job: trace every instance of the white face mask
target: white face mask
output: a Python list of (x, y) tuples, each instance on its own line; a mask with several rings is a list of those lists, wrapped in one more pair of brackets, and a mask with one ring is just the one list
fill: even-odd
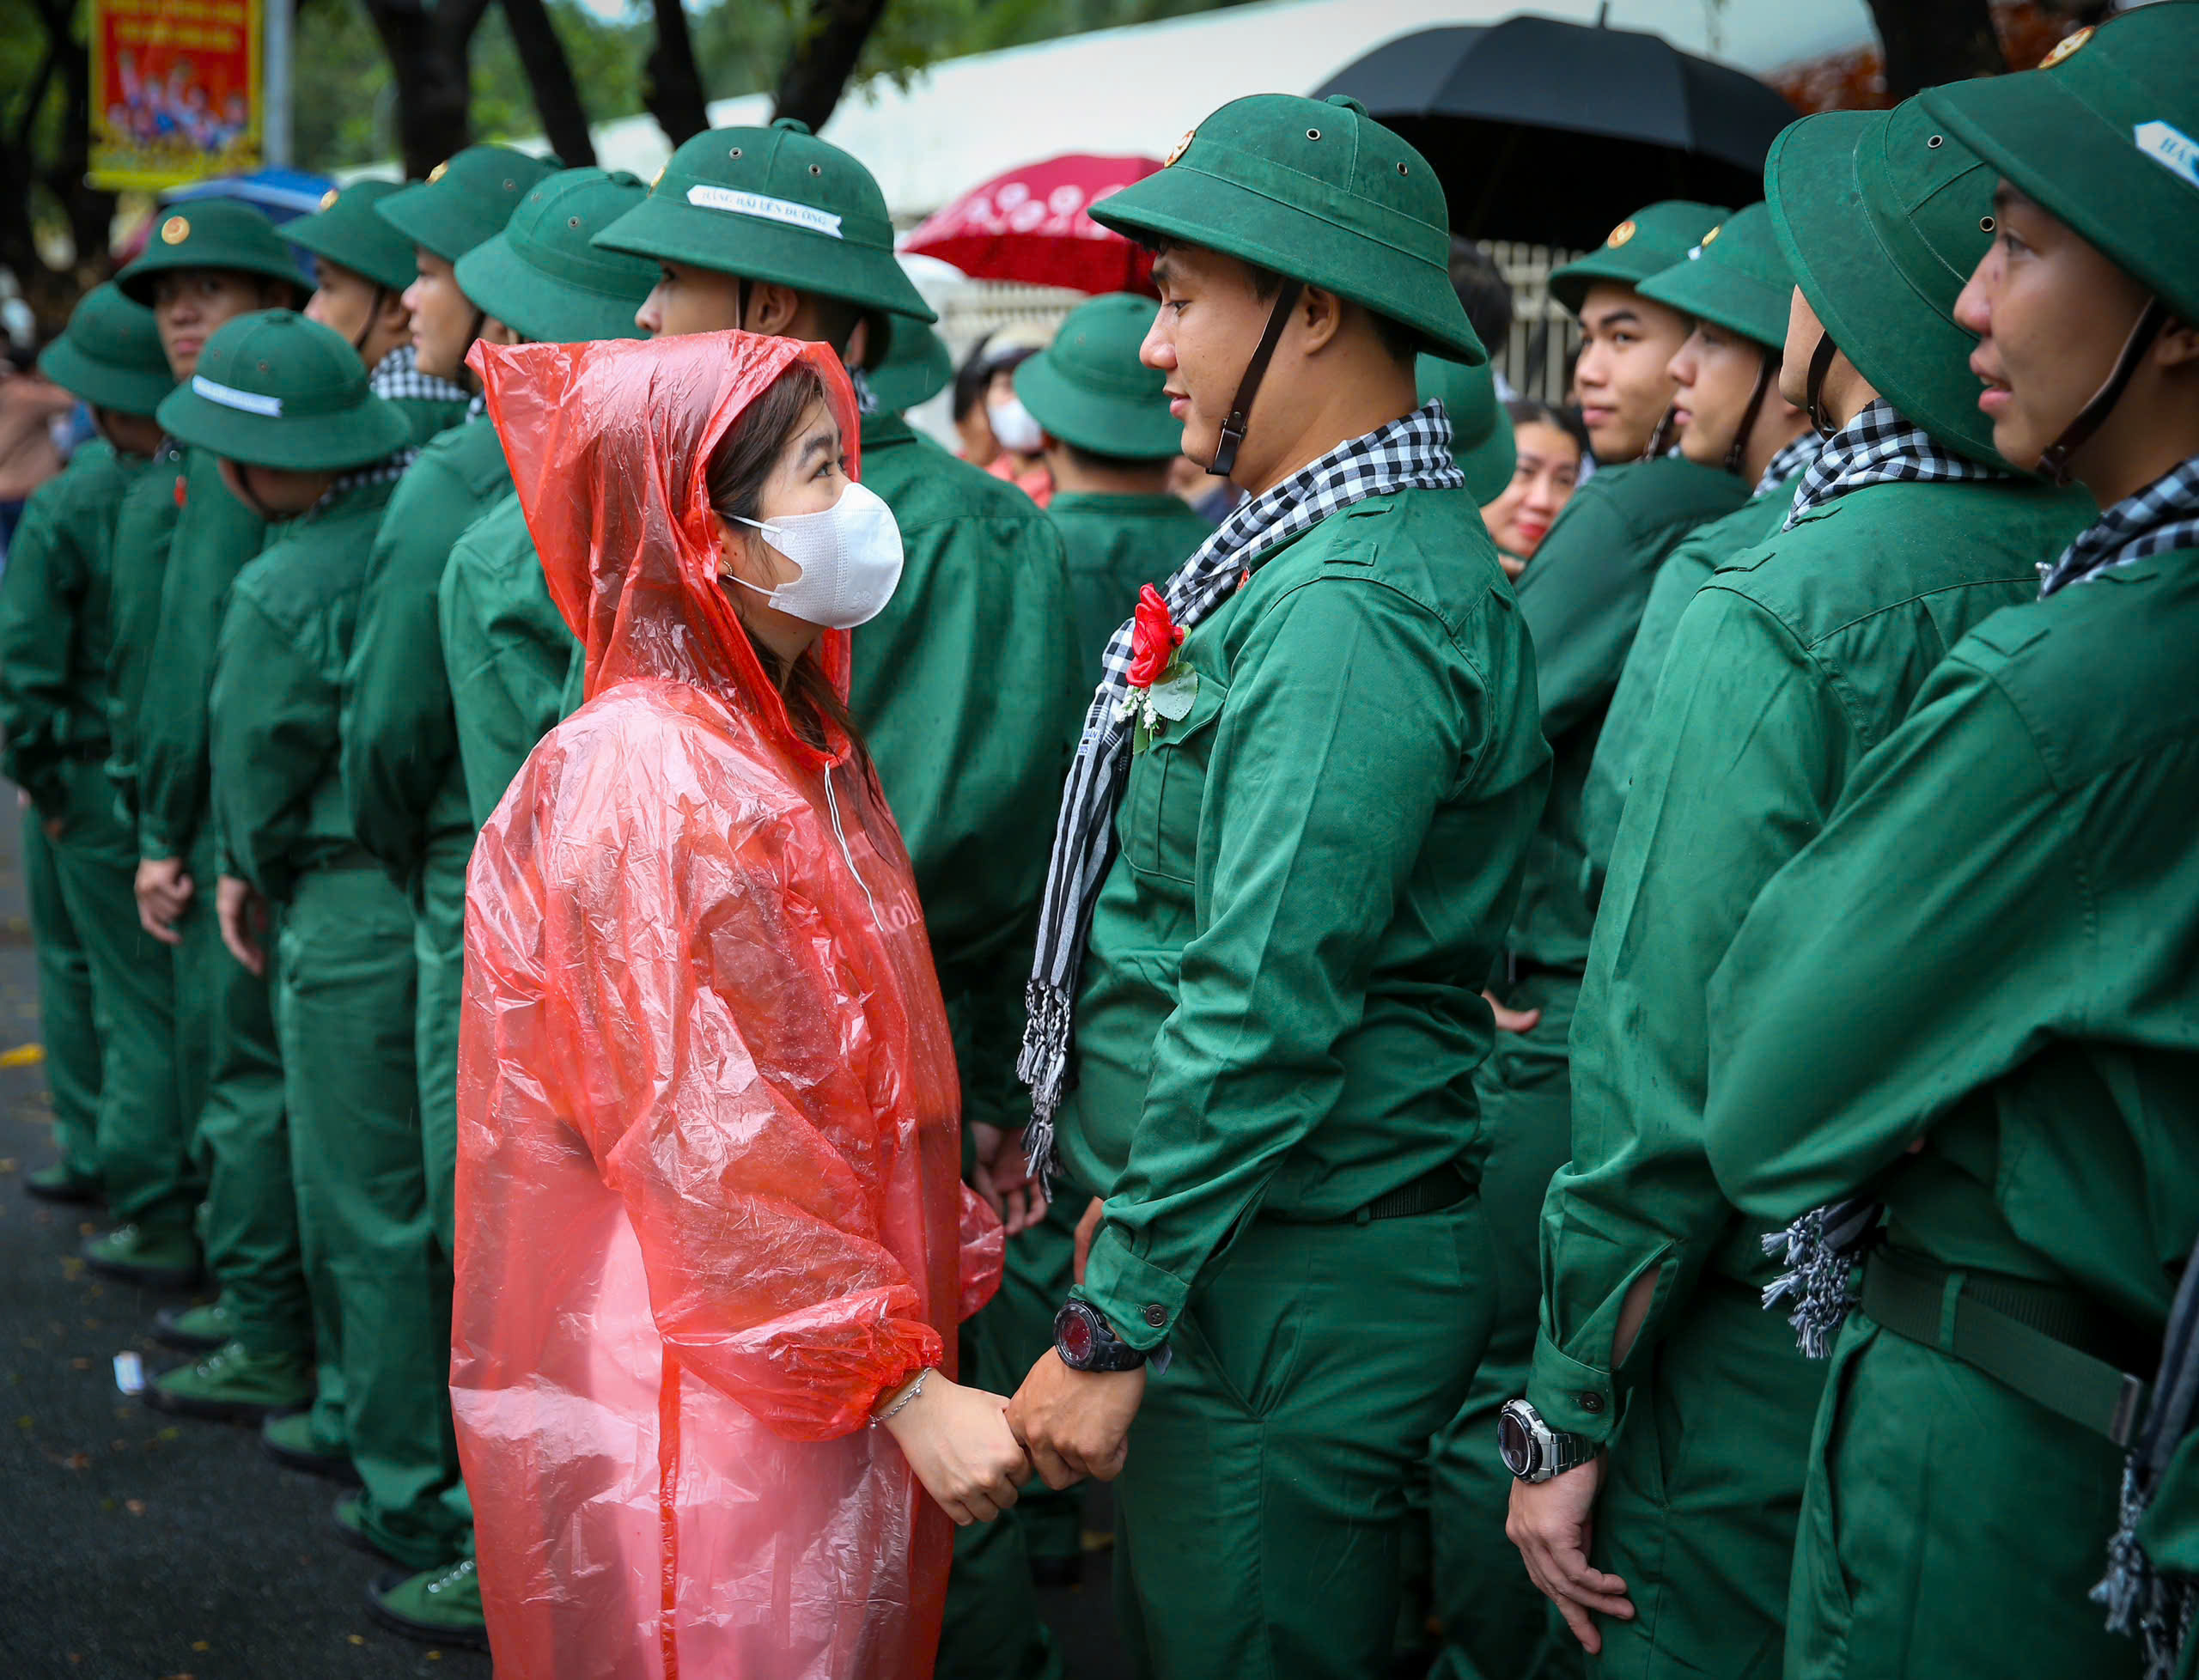
[(1020, 455), (1036, 455), (1040, 450), (1043, 439), (1042, 428), (1018, 398), (1012, 397), (1004, 402), (987, 405), (988, 422), (996, 441), (1007, 450)]
[(797, 618), (830, 629), (851, 629), (874, 619), (890, 600), (902, 574), (904, 557), (899, 527), (886, 504), (866, 486), (850, 480), (832, 508), (764, 521), (739, 520), (763, 533), (767, 544), (800, 569), (797, 578), (771, 589), (734, 579), (765, 595), (773, 606)]

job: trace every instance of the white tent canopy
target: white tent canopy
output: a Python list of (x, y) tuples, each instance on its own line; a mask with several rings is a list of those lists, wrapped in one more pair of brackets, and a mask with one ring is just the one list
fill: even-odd
[[(1493, 22), (1524, 9), (1492, 0), (1271, 0), (1150, 23), (1100, 31), (941, 63), (913, 78), (905, 90), (880, 77), (844, 97), (822, 132), (876, 174), (897, 222), (906, 226), (966, 190), (1016, 164), (1064, 152), (1165, 154), (1184, 132), (1226, 100), (1264, 91), (1309, 94), (1351, 61), (1400, 34), (1447, 24)], [(1865, 0), (1544, 0), (1532, 10), (1557, 17), (1644, 31), (1757, 74), (1876, 38)], [(593, 132), (600, 165), (652, 180), (671, 149), (654, 119), (643, 116), (599, 125)], [(713, 126), (764, 124), (771, 116), (769, 94), (715, 101), (708, 109)], [(546, 148), (539, 137), (515, 143), (532, 150)]]

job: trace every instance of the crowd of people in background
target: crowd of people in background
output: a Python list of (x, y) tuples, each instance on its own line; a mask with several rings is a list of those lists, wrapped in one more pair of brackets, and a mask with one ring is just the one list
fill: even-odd
[[(1562, 403), (1519, 396), (1490, 366), (1513, 298), (1419, 154), (1347, 98), (1234, 100), (1093, 216), (1156, 253), (1152, 283), (947, 353), (864, 167), (793, 121), (697, 135), (653, 183), (481, 144), (411, 183), (360, 180), (281, 229), (241, 203), (180, 205), (0, 397), (0, 765), (19, 788), (58, 1155), (25, 1188), (108, 1213), (82, 1255), (98, 1271), (170, 1293), (146, 1404), (258, 1432), (275, 1466), (328, 1480), (379, 1623), (425, 1643), (490, 1647), (505, 1675), (1049, 1677), (1064, 1671), (1034, 1591), (1083, 1573), (1087, 1480), (1112, 1482), (1116, 1621), (1139, 1676), (2051, 1676), (2193, 1674), (2199, 1204), (2199, 4), (2168, 0), (2073, 35), (2038, 70), (1797, 122), (1771, 148), (1761, 204), (1646, 204), (1548, 280), (1581, 335)], [(905, 417), (946, 392), (953, 448)]]

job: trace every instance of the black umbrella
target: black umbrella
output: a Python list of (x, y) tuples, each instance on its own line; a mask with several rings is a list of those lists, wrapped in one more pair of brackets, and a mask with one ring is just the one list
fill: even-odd
[(1454, 233), (1581, 248), (1600, 243), (1611, 228), (1639, 205), (1669, 197), (1738, 205), (1762, 197), (1762, 163), (1771, 138), (1797, 114), (1777, 92), (1744, 72), (1683, 52), (1657, 35), (1524, 15), (1491, 25), (1435, 27), (1393, 40), (1345, 67), (1319, 94), (1349, 94), (1426, 155), (1446, 186)]

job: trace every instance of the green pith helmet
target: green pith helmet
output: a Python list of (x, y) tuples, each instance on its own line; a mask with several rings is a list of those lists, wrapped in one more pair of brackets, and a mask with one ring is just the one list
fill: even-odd
[(94, 288), (80, 300), (64, 333), (48, 344), (39, 358), (40, 369), (56, 384), (91, 405), (136, 416), (152, 417), (175, 384), (150, 309), (127, 298), (113, 282)]
[(380, 461), (411, 441), (410, 429), (398, 410), (372, 393), (360, 357), (342, 336), (289, 310), (270, 310), (241, 316), (225, 324), (208, 340), (193, 377), (161, 403), (157, 418), (172, 437), (243, 464), (300, 472), (340, 471)]
[(465, 149), (431, 170), (426, 180), (407, 186), (380, 200), (375, 208), (408, 242), (451, 263), (503, 229), (522, 198), (541, 180), (562, 167), (557, 159), (535, 156), (499, 145), (477, 145)]
[(1684, 200), (1664, 200), (1642, 207), (1613, 228), (1600, 247), (1552, 271), (1546, 289), (1569, 313), (1577, 315), (1592, 284), (1607, 281), (1632, 288), (1684, 259), (1706, 234), (1733, 214), (1723, 207)]
[(117, 276), (115, 283), (131, 301), (150, 307), (160, 273), (186, 269), (208, 269), (238, 272), (288, 283), (301, 299), (310, 289), (283, 237), (264, 214), (234, 199), (193, 201), (159, 215), (144, 251)]
[(1180, 453), (1184, 426), (1169, 412), (1163, 372), (1142, 365), (1139, 350), (1156, 313), (1153, 299), (1115, 293), (1092, 299), (1070, 313), (1047, 348), (1020, 362), (1012, 375), (1015, 393), (1043, 429), (1072, 447), (1101, 455), (1146, 461), (1168, 460)]
[(1929, 115), (1979, 155), (1985, 163), (2149, 289), (2180, 320), (2199, 320), (2199, 5), (2159, 4), (2140, 7), (2068, 38), (2035, 70), (1934, 88), (1921, 97)]
[(1745, 207), (1713, 228), (1681, 260), (1638, 284), (1640, 295), (1746, 338), (1777, 353), (1783, 347), (1794, 282), (1772, 228), (1770, 211), (1762, 203)]
[(501, 320), (526, 339), (550, 344), (643, 337), (634, 318), (655, 282), (660, 271), (646, 259), (603, 249), (592, 244), (594, 235), (643, 200), (647, 192), (634, 175), (585, 167), (550, 175), (528, 192), (503, 230), (460, 258), (454, 269), (458, 283), (476, 307)]
[(1975, 340), (1952, 320), (1956, 298), (1992, 240), (1994, 173), (1931, 119), (1918, 99), (1886, 112), (1830, 112), (1800, 119), (1775, 138), (1766, 161), (1767, 202), (1780, 245), (1797, 283), (1830, 338), (1869, 383), (1903, 415), (1952, 448), (1981, 461), (1997, 463), (1989, 423), (1976, 406), (1979, 385), (1966, 366)]
[(1138, 240), (1174, 240), (1210, 249), (1339, 295), (1416, 331), (1436, 350), (1469, 364), (1487, 359), (1448, 278), (1450, 240), (1445, 189), (1423, 157), (1346, 95), (1318, 100), (1282, 94), (1234, 100), (1212, 113), (1180, 143), (1162, 169), (1109, 196), (1088, 212), (1096, 222)]
[(1497, 396), (1493, 370), (1486, 364), (1470, 366), (1422, 354), (1415, 363), (1417, 393), (1422, 403), (1439, 399), (1443, 404), (1453, 429), (1452, 454), (1465, 477), (1467, 490), (1478, 505), (1493, 501), (1512, 480), (1517, 462), (1516, 443), (1511, 421)]
[(929, 323), (937, 319), (894, 258), (892, 225), (882, 192), (867, 168), (849, 154), (814, 136), (800, 121), (785, 118), (769, 126), (713, 129), (690, 139), (674, 152), (644, 202), (595, 237), (605, 248), (778, 284)]
[(904, 321), (892, 331), (889, 351), (882, 363), (866, 370), (865, 375), (876, 404), (883, 411), (898, 413), (917, 406), (944, 389), (953, 380), (953, 364), (951, 352), (935, 330), (919, 323)]
[(399, 292), (411, 284), (416, 273), (413, 244), (377, 212), (378, 203), (404, 189), (401, 183), (381, 180), (363, 180), (325, 196), (319, 211), (286, 223), (284, 236), (308, 251), (361, 275), (377, 286)]

